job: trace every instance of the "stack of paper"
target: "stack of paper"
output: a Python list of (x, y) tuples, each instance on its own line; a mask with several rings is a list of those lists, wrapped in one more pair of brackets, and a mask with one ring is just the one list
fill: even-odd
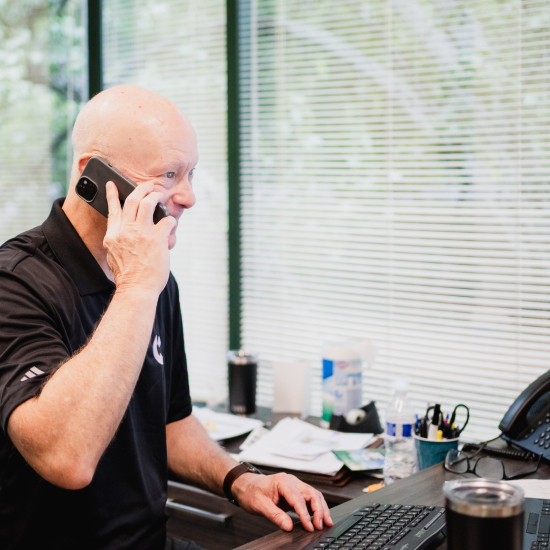
[(193, 414), (201, 423), (211, 438), (217, 441), (236, 437), (247, 433), (258, 427), (264, 426), (260, 420), (228, 414), (215, 412), (207, 408), (193, 407)]
[(342, 468), (343, 464), (331, 451), (335, 450), (358, 450), (363, 448), (373, 440), (374, 436), (370, 434), (359, 434), (343, 433), (322, 429), (295, 418), (284, 418), (272, 430), (239, 453), (239, 459), (259, 465), (326, 475), (334, 475)]

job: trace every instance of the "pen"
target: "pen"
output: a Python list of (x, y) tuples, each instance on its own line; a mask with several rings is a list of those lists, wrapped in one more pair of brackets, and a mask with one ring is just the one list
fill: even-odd
[(437, 433), (439, 428), (440, 416), (440, 412), (441, 406), (438, 404), (436, 404), (433, 412), (432, 421), (429, 428), (428, 435), (428, 440), (436, 440)]
[(420, 437), (425, 438), (427, 438), (428, 434), (428, 422), (427, 417), (422, 417), (420, 420)]

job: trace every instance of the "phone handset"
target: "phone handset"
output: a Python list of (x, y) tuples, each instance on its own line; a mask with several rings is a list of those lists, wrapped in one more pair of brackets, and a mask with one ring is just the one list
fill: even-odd
[(499, 425), (499, 429), (509, 438), (514, 439), (524, 431), (528, 426), (529, 417), (535, 416), (550, 404), (550, 371), (548, 371), (528, 386), (517, 398), (508, 410)]

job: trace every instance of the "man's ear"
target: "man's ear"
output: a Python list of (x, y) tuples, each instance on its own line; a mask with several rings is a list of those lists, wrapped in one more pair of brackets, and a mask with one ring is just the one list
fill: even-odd
[(96, 156), (92, 153), (85, 153), (80, 156), (78, 160), (78, 168), (79, 174), (82, 174), (89, 160), (94, 156)]

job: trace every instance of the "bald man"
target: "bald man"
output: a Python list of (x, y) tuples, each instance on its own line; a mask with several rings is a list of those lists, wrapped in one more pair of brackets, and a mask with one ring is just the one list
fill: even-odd
[[(17, 236), (0, 247), (0, 461), (0, 546), (3, 550), (35, 548), (77, 549), (167, 549), (165, 504), (168, 472), (220, 494), (225, 494), (250, 513), (266, 516), (283, 529), (292, 530), (292, 520), (282, 509), (284, 501), (296, 510), (305, 528), (310, 531), (332, 524), (326, 503), (319, 492), (290, 475), (262, 476), (239, 464), (212, 441), (192, 414), (177, 285), (169, 270), (169, 250), (175, 245), (178, 220), (196, 202), (191, 183), (198, 158), (196, 134), (186, 117), (166, 98), (135, 86), (117, 86), (95, 96), (80, 112), (73, 131), (74, 158), (68, 196), (55, 202), (50, 215), (43, 225)], [(138, 184), (121, 209), (116, 186), (107, 184), (108, 221), (75, 194), (75, 185), (91, 156), (102, 156)], [(158, 202), (165, 205), (170, 215), (155, 225), (151, 218)]]

